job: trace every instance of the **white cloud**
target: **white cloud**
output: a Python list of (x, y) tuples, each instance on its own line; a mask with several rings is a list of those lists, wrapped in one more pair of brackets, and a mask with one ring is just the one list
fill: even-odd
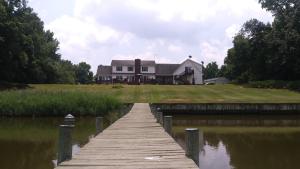
[(226, 52), (226, 50), (230, 47), (224, 46), (223, 47), (223, 43), (215, 40), (216, 41), (207, 42), (209, 41), (202, 42), (200, 45), (201, 55), (205, 57), (202, 58), (206, 65), (207, 64), (210, 62), (216, 61), (219, 64), (217, 65), (222, 65), (223, 63), (223, 57), (225, 56)]
[[(232, 38), (244, 22), (252, 18), (256, 18), (263, 21), (272, 21), (272, 16), (260, 7), (256, 0), (125, 0), (72, 0), (73, 6), (71, 12), (62, 13), (50, 21), (45, 23), (47, 28), (54, 32), (59, 41), (63, 58), (71, 60), (76, 63), (81, 61), (85, 61), (92, 65), (94, 72), (99, 64), (110, 64), (111, 59), (132, 59), (136, 58), (149, 59), (155, 59), (159, 62), (165, 62), (178, 63), (186, 59), (188, 55), (192, 55), (195, 60), (208, 62), (215, 61), (222, 65), (227, 50), (232, 44)], [(40, 2), (36, 10), (41, 11), (45, 13), (46, 5), (42, 8)], [(52, 3), (55, 1), (47, 0), (43, 4)], [(33, 4), (37, 4), (37, 0), (30, 0)], [(50, 15), (52, 11), (46, 11)]]
[(232, 39), (239, 31), (241, 27), (240, 25), (234, 24), (232, 25), (225, 30), (226, 34), (229, 39)]
[(178, 52), (182, 52), (183, 51), (182, 47), (172, 44), (171, 43), (168, 47), (168, 49), (170, 52), (174, 52), (174, 53)]

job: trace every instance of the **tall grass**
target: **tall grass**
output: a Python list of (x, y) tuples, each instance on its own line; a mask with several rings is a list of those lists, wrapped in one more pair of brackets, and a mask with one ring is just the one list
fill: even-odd
[(108, 112), (112, 110), (120, 108), (121, 102), (115, 98), (110, 96), (104, 95), (97, 93), (77, 91), (45, 91), (25, 90), (20, 91), (6, 91), (0, 92), (0, 116), (33, 116), (31, 115), (40, 116), (62, 116), (71, 113), (78, 116), (85, 115), (104, 115)]

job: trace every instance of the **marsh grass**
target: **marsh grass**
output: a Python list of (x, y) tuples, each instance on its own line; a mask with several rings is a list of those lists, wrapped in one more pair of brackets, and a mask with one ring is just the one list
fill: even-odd
[(1, 116), (63, 116), (70, 113), (77, 116), (86, 115), (104, 115), (108, 112), (117, 109), (121, 107), (121, 102), (117, 99), (111, 96), (105, 95), (98, 93), (78, 91), (46, 91), (24, 90), (19, 91), (6, 91), (0, 92), (0, 112)]

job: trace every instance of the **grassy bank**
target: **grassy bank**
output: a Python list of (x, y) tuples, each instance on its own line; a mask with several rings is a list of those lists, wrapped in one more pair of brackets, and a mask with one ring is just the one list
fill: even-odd
[(99, 93), (86, 92), (73, 90), (75, 91), (54, 91), (32, 90), (22, 90), (20, 91), (6, 91), (0, 92), (0, 114), (3, 116), (30, 116), (34, 115), (39, 116), (62, 116), (71, 113), (75, 115), (102, 115), (121, 106), (121, 102), (117, 99), (111, 96), (104, 95)]
[(129, 85), (119, 85), (115, 87), (111, 85), (45, 85), (30, 85), (30, 89), (14, 91), (0, 91), (0, 116), (31, 116), (34, 114), (37, 116), (62, 116), (71, 113), (75, 115), (88, 115), (103, 114), (112, 110), (120, 107), (122, 103), (134, 103), (138, 102), (159, 103), (300, 103), (300, 93), (291, 91), (284, 89), (264, 89), (246, 88), (242, 86), (234, 85), (193, 86), (157, 85), (143, 85), (139, 86)]
[(77, 91), (98, 93), (99, 94), (104, 94), (115, 97), (126, 103), (144, 102), (155, 103), (300, 103), (300, 93), (295, 92), (284, 89), (264, 89), (248, 88), (237, 85), (222, 85), (200, 86), (187, 86), (183, 85), (179, 86), (173, 85), (143, 85), (139, 86), (129, 85), (123, 85), (114, 89), (112, 85), (31, 85), (34, 89), (29, 90), (46, 92)]

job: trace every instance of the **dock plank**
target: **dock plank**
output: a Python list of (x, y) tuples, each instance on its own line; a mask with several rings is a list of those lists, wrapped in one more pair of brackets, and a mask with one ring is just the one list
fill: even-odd
[(81, 149), (79, 153), (74, 156), (72, 160), (61, 163), (56, 169), (198, 169), (197, 165), (190, 159), (186, 157), (183, 149), (177, 144), (173, 138), (166, 133), (160, 124), (156, 123), (156, 120), (151, 113), (149, 105), (145, 103), (136, 103), (130, 112), (109, 127), (100, 134), (94, 138)]

